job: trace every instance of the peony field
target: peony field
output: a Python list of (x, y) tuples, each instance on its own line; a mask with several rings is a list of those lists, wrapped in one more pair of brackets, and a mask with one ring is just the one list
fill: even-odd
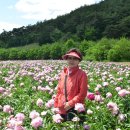
[(70, 121), (63, 122), (62, 117), (58, 113), (58, 108), (54, 108), (54, 101), (55, 97), (60, 73), (66, 64), (66, 62), (61, 60), (30, 60), (25, 61), (0, 61), (0, 130), (78, 130), (76, 129), (83, 130), (130, 130), (130, 66), (125, 64), (121, 64), (109, 62), (95, 62), (83, 61), (78, 65), (86, 72), (88, 79), (88, 90), (85, 102), (85, 106), (80, 103), (75, 104), (75, 109), (79, 114), (83, 109), (86, 112), (85, 117), (85, 121), (83, 125), (79, 124), (80, 120), (78, 116), (76, 116)]

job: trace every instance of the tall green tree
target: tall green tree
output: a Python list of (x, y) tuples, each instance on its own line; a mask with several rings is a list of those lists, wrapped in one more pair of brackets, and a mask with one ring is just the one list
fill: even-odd
[(51, 48), (50, 53), (50, 58), (53, 59), (61, 59), (62, 51), (62, 46), (58, 43), (55, 43), (52, 45), (51, 46), (50, 50)]

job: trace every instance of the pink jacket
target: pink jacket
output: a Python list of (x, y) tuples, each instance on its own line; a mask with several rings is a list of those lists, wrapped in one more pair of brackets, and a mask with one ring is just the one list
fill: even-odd
[(66, 86), (67, 88), (67, 96), (68, 102), (71, 107), (74, 107), (76, 103), (83, 103), (83, 105), (87, 94), (88, 87), (87, 86), (87, 78), (86, 73), (77, 66), (78, 67), (74, 67), (70, 69), (66, 68), (64, 68), (64, 70), (61, 74), (60, 79), (58, 83), (57, 94), (55, 98), (54, 106), (55, 108), (59, 108), (60, 112), (58, 113), (62, 114), (66, 114), (66, 112), (64, 108), (65, 101), (64, 88), (64, 79), (66, 74), (68, 74)]

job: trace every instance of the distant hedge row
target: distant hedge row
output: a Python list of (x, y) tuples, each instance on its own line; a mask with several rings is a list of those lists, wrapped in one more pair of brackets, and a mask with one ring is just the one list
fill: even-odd
[(31, 60), (50, 59), (61, 59), (61, 56), (66, 53), (65, 52), (71, 48), (75, 47), (79, 49), (82, 53), (84, 57), (84, 60), (97, 61), (130, 61), (130, 40), (129, 40), (125, 38), (118, 39), (120, 40), (103, 38), (102, 39), (96, 42), (92, 41), (87, 41), (85, 40), (80, 43), (78, 43), (70, 39), (66, 42), (64, 43), (56, 42), (58, 43), (48, 44), (34, 48), (27, 49), (23, 48), (15, 48), (5, 49), (1, 48), (0, 51), (0, 60)]

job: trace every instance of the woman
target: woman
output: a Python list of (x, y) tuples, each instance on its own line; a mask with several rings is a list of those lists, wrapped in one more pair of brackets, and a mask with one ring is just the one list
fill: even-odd
[[(57, 93), (57, 94), (55, 98), (54, 106), (55, 108), (59, 108), (59, 113), (62, 117), (64, 120), (64, 121), (68, 120), (72, 120), (72, 119), (74, 116), (72, 113), (77, 113), (74, 109), (76, 103), (80, 103), (84, 104), (87, 93), (87, 88), (88, 90), (87, 83), (87, 78), (86, 74), (83, 70), (79, 69), (79, 63), (82, 59), (82, 55), (81, 54), (78, 50), (74, 48), (74, 49), (69, 50), (66, 54), (61, 57), (65, 60), (67, 60), (68, 66), (69, 67), (64, 67), (63, 73), (62, 71), (58, 84)], [(72, 112), (70, 113), (70, 110)], [(69, 113), (71, 114), (67, 114)]]

